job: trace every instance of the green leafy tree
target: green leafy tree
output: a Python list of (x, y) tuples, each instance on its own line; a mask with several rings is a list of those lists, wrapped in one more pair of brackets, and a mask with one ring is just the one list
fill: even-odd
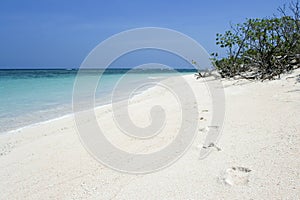
[(227, 56), (224, 58), (218, 58), (217, 53), (211, 54), (215, 57), (213, 59), (218, 70), (223, 77), (229, 77), (238, 76), (249, 79), (272, 79), (277, 76), (296, 67), (299, 67), (300, 39), (300, 34), (299, 1), (290, 3), (289, 10), (291, 11), (291, 15), (287, 14), (285, 6), (283, 8), (279, 8), (280, 16), (276, 17), (259, 19), (247, 19), (244, 23), (231, 26), (231, 30), (227, 31), (223, 34), (216, 34), (216, 44), (222, 48), (226, 49)]

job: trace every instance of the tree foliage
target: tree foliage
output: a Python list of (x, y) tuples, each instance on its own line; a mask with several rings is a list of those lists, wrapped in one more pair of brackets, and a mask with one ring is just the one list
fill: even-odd
[(231, 26), (231, 30), (226, 31), (224, 34), (216, 34), (216, 44), (227, 51), (227, 56), (223, 58), (218, 58), (218, 53), (213, 53), (215, 64), (222, 77), (231, 77), (238, 76), (249, 79), (271, 79), (295, 68), (299, 67), (300, 45), (300, 14), (299, 1), (289, 3), (288, 12), (285, 6), (278, 8), (280, 15), (261, 19), (247, 19), (244, 23), (233, 25)]

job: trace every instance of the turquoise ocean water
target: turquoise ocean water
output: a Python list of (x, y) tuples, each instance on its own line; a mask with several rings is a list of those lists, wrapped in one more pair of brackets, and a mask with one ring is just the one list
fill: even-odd
[[(76, 70), (0, 70), (0, 133), (9, 131), (33, 124), (57, 118), (72, 113), (72, 98), (73, 86), (77, 72)], [(117, 81), (129, 70), (125, 69), (109, 69), (103, 74), (95, 94), (96, 100), (96, 105), (102, 105), (110, 103), (110, 96)], [(123, 87), (127, 85), (137, 85), (147, 79), (153, 79), (160, 80), (177, 74), (170, 72), (167, 70), (139, 70), (132, 73), (126, 74), (127, 77), (125, 82), (123, 83)], [(96, 73), (91, 70), (86, 73), (87, 81), (90, 76), (97, 76)], [(177, 70), (182, 74), (189, 74), (193, 73), (193, 70)]]

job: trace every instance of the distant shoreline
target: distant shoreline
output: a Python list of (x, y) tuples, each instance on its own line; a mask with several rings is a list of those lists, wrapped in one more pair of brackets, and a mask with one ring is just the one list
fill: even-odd
[(170, 71), (175, 70), (179, 72), (195, 72), (199, 71), (197, 69), (181, 68), (172, 68), (168, 69), (164, 68), (150, 68), (152, 69), (146, 68), (141, 68), (137, 69), (131, 68), (98, 68), (94, 67), (96, 68), (83, 68), (85, 69), (77, 68), (0, 68), (0, 71), (30, 71), (34, 70), (41, 71), (52, 71), (59, 70), (66, 71), (70, 71), (89, 70), (99, 71), (106, 70), (116, 70), (127, 71), (131, 70), (136, 71), (134, 70), (141, 71)]

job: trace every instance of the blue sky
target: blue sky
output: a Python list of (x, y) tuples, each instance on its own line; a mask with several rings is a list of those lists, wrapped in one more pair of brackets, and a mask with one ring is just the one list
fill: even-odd
[(237, 23), (242, 21), (247, 18), (270, 16), (275, 13), (278, 7), (290, 1), (284, 0), (251, 0), (246, 1), (240, 0), (177, 1), (173, 0), (125, 0), (93, 1), (33, 0), (0, 0), (0, 68), (59, 68), (78, 67), (90, 51), (99, 43), (112, 35), (129, 29), (141, 27), (161, 27), (173, 29), (181, 32), (193, 38), (203, 46), (209, 53), (219, 51), (218, 47), (215, 44), (215, 34), (223, 32), (230, 27), (229, 22)]

